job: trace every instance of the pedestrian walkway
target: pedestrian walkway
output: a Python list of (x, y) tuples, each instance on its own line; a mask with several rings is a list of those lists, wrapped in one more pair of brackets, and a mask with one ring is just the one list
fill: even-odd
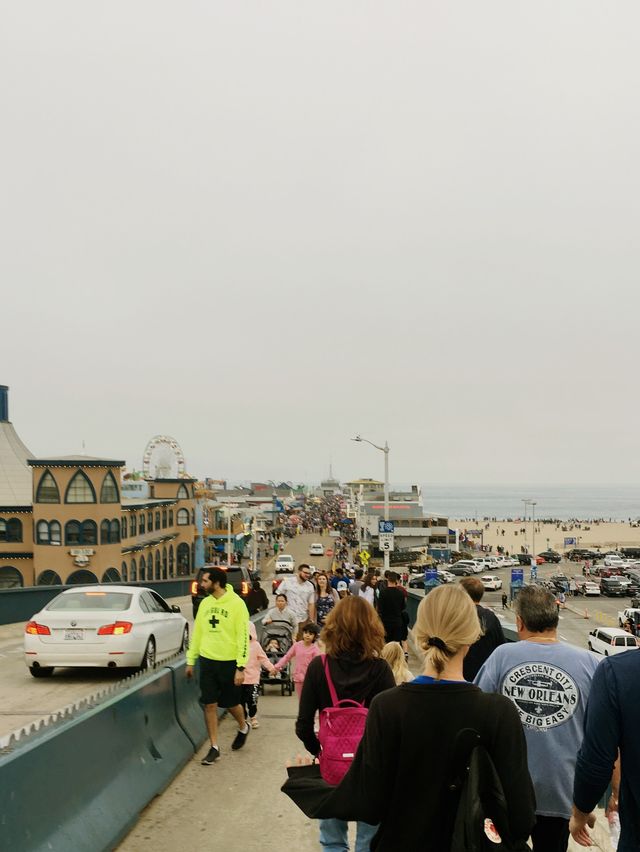
[[(305, 751), (294, 732), (298, 703), (295, 695), (282, 697), (277, 686), (266, 686), (266, 695), (259, 699), (260, 728), (251, 732), (245, 748), (234, 753), (230, 749), (236, 728), (232, 718), (223, 719), (220, 728), (221, 758), (213, 766), (203, 767), (199, 762), (207, 750), (207, 745), (191, 760), (166, 791), (146, 808), (137, 824), (118, 848), (118, 852), (174, 852), (179, 849), (228, 850), (259, 850), (263, 852), (281, 852), (286, 847), (300, 852), (319, 852), (317, 822), (307, 818), (279, 789), (286, 779), (286, 763)], [(605, 824), (600, 826), (598, 839), (606, 838), (599, 848), (606, 852), (614, 852), (606, 843), (608, 832)], [(415, 675), (421, 670), (417, 659), (412, 653), (409, 664)], [(582, 848), (570, 841), (569, 852), (579, 852)]]

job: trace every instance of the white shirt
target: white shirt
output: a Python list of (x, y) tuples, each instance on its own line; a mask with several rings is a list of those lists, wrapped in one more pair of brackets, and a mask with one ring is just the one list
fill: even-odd
[(309, 604), (315, 602), (315, 588), (310, 581), (300, 582), (297, 576), (289, 576), (284, 579), (277, 588), (277, 594), (282, 593), (286, 594), (288, 607), (293, 613), (300, 623), (309, 619)]

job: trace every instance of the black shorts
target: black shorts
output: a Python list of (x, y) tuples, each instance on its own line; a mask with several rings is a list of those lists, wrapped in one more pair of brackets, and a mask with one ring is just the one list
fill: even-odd
[(201, 704), (216, 704), (225, 708), (233, 707), (242, 703), (242, 696), (241, 687), (234, 686), (234, 679), (236, 668), (236, 661), (216, 661), (201, 656), (199, 660), (200, 674)]

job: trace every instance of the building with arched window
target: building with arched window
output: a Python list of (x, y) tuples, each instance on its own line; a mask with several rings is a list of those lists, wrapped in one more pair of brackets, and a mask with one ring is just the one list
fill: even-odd
[(192, 517), (195, 505), (194, 478), (148, 480), (147, 497), (132, 499), (123, 498), (121, 483), (124, 461), (82, 455), (36, 458), (22, 442), (8, 418), (8, 387), (0, 385), (0, 589), (23, 586), (167, 579), (193, 573), (192, 560), (184, 558), (187, 551), (192, 552), (195, 533)]

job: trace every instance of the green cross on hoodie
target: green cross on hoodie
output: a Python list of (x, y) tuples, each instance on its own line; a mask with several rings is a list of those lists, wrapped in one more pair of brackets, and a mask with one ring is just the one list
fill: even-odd
[(187, 664), (192, 666), (199, 656), (218, 661), (236, 661), (237, 666), (246, 666), (249, 653), (249, 635), (248, 630), (249, 614), (243, 599), (228, 585), (224, 595), (217, 599), (211, 594), (201, 602), (195, 620), (193, 633), (186, 656)]

